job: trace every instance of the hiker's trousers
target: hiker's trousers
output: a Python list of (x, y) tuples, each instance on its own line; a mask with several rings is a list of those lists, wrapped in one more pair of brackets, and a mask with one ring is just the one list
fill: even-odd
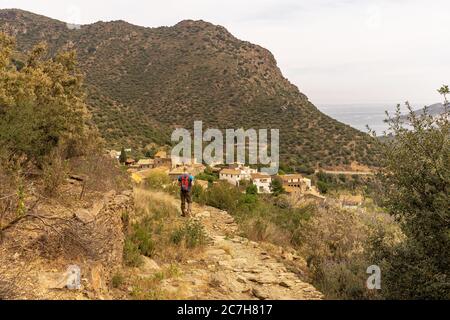
[[(180, 194), (181, 202), (181, 210), (183, 215), (190, 214), (191, 212), (191, 207), (192, 199), (191, 192), (189, 191), (185, 191), (181, 190)], [(186, 202), (187, 204), (187, 212), (186, 209)]]

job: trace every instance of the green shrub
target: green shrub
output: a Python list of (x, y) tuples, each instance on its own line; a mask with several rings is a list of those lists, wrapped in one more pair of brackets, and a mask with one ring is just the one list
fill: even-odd
[(153, 222), (149, 217), (145, 217), (140, 223), (137, 223), (132, 226), (132, 231), (130, 236), (130, 240), (137, 245), (139, 250), (142, 255), (150, 257), (154, 254), (155, 250), (155, 244), (152, 238), (152, 235), (154, 231), (154, 226)]
[(114, 274), (111, 280), (112, 287), (114, 288), (118, 288), (122, 286), (125, 280), (122, 274), (118, 273)]
[(238, 206), (239, 201), (241, 194), (237, 188), (224, 181), (219, 181), (219, 182), (210, 187), (204, 194), (203, 202), (208, 205), (224, 210), (231, 212), (234, 212)]
[(277, 196), (282, 194), (285, 192), (282, 181), (280, 178), (277, 177), (273, 179), (272, 180), (270, 187), (271, 191), (272, 191), (273, 195)]
[(133, 267), (137, 267), (141, 265), (142, 263), (141, 252), (140, 254), (139, 246), (132, 241), (132, 240), (128, 238), (126, 239), (125, 240), (124, 245), (123, 256), (125, 265)]
[(172, 184), (172, 182), (170, 178), (167, 174), (167, 173), (161, 170), (154, 170), (146, 177), (145, 182), (145, 186), (149, 187), (153, 189), (159, 190), (163, 189)]
[(218, 178), (215, 174), (203, 172), (203, 173), (198, 174), (195, 178), (199, 180), (208, 181), (209, 183), (213, 183), (213, 182), (218, 180)]
[(187, 222), (185, 225), (177, 229), (173, 232), (171, 236), (171, 240), (174, 244), (179, 245), (184, 242), (187, 248), (194, 248), (205, 244), (207, 238), (203, 228), (202, 224), (198, 222)]
[(328, 184), (326, 182), (322, 181), (318, 181), (317, 184), (317, 188), (319, 189), (320, 193), (325, 194), (328, 192), (329, 188)]
[[(401, 228), (406, 237), (402, 242), (386, 245), (385, 236), (381, 235), (375, 242), (374, 251), (374, 259), (383, 265), (385, 275), (383, 279), (383, 295), (390, 299), (450, 299), (450, 212), (450, 133), (450, 113), (448, 108), (441, 116), (433, 117), (427, 114), (416, 115), (407, 103), (410, 112), (408, 118), (410, 126), (406, 128), (400, 115), (400, 106), (398, 106), (396, 115), (388, 121), (396, 139), (385, 138), (386, 142), (382, 143), (383, 167), (377, 176), (380, 187), (382, 202), (387, 211), (401, 223)], [(447, 104), (448, 86), (443, 86), (439, 91), (444, 97), (444, 102)]]
[(195, 184), (192, 187), (192, 197), (193, 201), (198, 202), (200, 201), (203, 196), (204, 192), (203, 187), (199, 185)]
[(246, 194), (249, 195), (254, 195), (258, 194), (258, 190), (256, 185), (252, 184), (248, 185), (250, 186), (247, 186), (246, 190)]

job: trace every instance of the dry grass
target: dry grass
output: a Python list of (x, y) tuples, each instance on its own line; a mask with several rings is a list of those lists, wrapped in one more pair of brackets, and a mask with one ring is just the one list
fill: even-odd
[(374, 263), (370, 258), (367, 251), (370, 237), (378, 230), (383, 230), (396, 239), (400, 237), (398, 225), (386, 214), (364, 210), (344, 210), (336, 206), (321, 206), (303, 228), (301, 234), (299, 251), (307, 261), (310, 274), (314, 283), (330, 299), (364, 299), (373, 298), (374, 293), (366, 290), (365, 283), (367, 276), (366, 271), (367, 267)]
[(182, 273), (178, 266), (174, 264), (170, 264), (158, 272), (149, 277), (145, 277), (135, 276), (131, 278), (130, 285), (133, 289), (131, 295), (132, 299), (141, 300), (174, 300), (183, 298), (184, 289), (183, 286), (178, 286), (177, 290), (171, 291), (164, 289), (164, 280), (175, 279), (181, 276)]
[[(204, 244), (205, 238), (200, 227), (181, 217), (177, 201), (171, 196), (166, 193), (153, 191), (142, 188), (136, 188), (134, 193), (135, 197), (135, 215), (130, 217), (129, 239), (133, 242), (145, 242), (151, 250), (146, 250), (149, 256), (159, 262), (182, 262), (201, 252)], [(141, 245), (141, 253), (145, 254), (142, 250)]]
[(136, 213), (135, 218), (139, 219), (146, 216), (150, 216), (157, 219), (161, 218), (176, 219), (180, 212), (177, 206), (177, 202), (173, 197), (166, 193), (162, 192), (151, 191), (143, 188), (137, 188), (134, 190), (134, 194)]
[(256, 218), (251, 218), (240, 224), (240, 228), (242, 231), (244, 236), (249, 239), (254, 241), (261, 242), (268, 242), (276, 244), (280, 246), (291, 246), (291, 243), (289, 233), (284, 230), (275, 224), (260, 217)]

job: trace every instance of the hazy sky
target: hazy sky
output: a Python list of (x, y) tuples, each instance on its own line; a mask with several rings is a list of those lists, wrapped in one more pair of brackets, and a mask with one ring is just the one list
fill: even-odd
[(170, 26), (184, 19), (201, 19), (224, 26), (238, 38), (262, 45), (273, 52), (285, 76), (296, 85), (316, 104), (377, 103), (395, 103), (407, 100), (417, 103), (431, 103), (441, 101), (435, 90), (443, 84), (450, 84), (450, 0), (239, 0), (173, 0), (153, 1), (131, 0), (75, 0), (69, 1), (47, 0), (0, 0), (0, 8), (20, 8), (68, 22), (82, 24), (98, 21), (125, 20), (134, 24), (151, 27), (165, 25)]

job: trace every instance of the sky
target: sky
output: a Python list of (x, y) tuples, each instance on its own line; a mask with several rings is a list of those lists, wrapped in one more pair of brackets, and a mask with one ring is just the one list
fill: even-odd
[(0, 0), (0, 8), (20, 8), (70, 23), (85, 24), (99, 21), (124, 20), (134, 24), (148, 27), (171, 26), (184, 19), (200, 19), (224, 26), (237, 37), (265, 47), (273, 53), (284, 75), (317, 105), (346, 104), (394, 104), (409, 101), (415, 104), (429, 104), (441, 101), (436, 89), (445, 84), (450, 84), (450, 1), (446, 0), (222, 0), (166, 0), (162, 1), (122, 0), (74, 0), (70, 1), (46, 0)]

